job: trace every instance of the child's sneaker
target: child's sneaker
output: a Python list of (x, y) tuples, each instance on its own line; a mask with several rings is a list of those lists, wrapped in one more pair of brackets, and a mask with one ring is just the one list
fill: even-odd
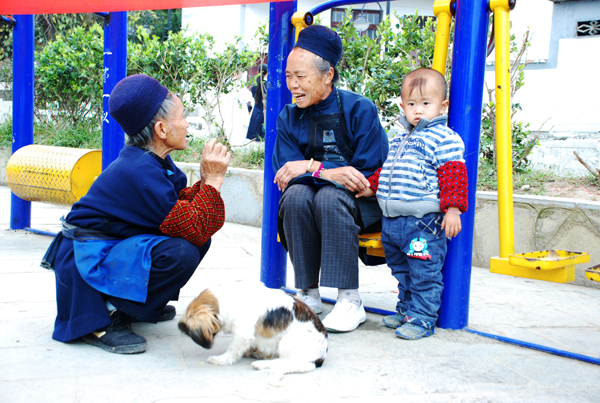
[(415, 340), (430, 336), (434, 334), (434, 327), (428, 328), (423, 327), (415, 324), (406, 322), (400, 327), (396, 329), (395, 333), (397, 337), (408, 340)]
[(406, 317), (407, 316), (399, 312), (398, 311), (395, 315), (391, 315), (387, 316), (382, 319), (383, 323), (388, 327), (395, 329), (401, 326), (403, 323)]

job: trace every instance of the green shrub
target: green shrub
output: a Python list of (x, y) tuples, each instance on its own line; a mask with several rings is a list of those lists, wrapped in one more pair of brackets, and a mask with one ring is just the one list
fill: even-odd
[(377, 33), (377, 39), (373, 39), (366, 35), (361, 36), (352, 23), (352, 15), (349, 8), (338, 30), (343, 43), (344, 53), (338, 67), (342, 84), (351, 91), (362, 94), (374, 102), (385, 121), (386, 128), (396, 122), (400, 113), (400, 108), (395, 99), (399, 98), (402, 80), (407, 73), (419, 67), (431, 67), (435, 40), (435, 25), (431, 19), (426, 20), (423, 29), (419, 24), (421, 18), (418, 14), (400, 17), (395, 15), (396, 22), (392, 29), (392, 20), (386, 17), (378, 26)]
[(61, 124), (76, 126), (87, 119), (94, 119), (101, 122), (103, 77), (103, 31), (97, 23), (87, 28), (81, 27), (75, 27), (65, 33), (57, 36), (56, 40), (47, 44), (36, 58), (36, 109), (38, 118), (46, 118), (44, 114), (40, 113), (40, 109), (46, 109), (51, 119)]
[(12, 116), (7, 116), (1, 124), (0, 122), (0, 148), (12, 147)]

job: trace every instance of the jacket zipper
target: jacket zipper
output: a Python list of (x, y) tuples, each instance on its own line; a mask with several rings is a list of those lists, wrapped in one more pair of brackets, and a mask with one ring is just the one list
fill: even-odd
[(386, 217), (389, 217), (388, 204), (391, 194), (392, 178), (392, 174), (394, 170), (397, 160), (397, 159), (402, 151), (407, 141), (410, 136), (414, 131), (416, 129), (416, 125), (406, 136), (403, 140), (399, 148), (398, 149), (393, 161), (392, 165), (390, 169), (389, 185), (388, 190), (388, 195), (387, 195), (384, 207), (385, 207), (385, 211)]

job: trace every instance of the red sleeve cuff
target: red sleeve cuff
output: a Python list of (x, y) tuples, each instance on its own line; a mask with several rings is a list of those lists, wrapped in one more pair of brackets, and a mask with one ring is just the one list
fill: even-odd
[(467, 211), (468, 207), (468, 179), (466, 166), (463, 162), (457, 161), (448, 161), (438, 169), (438, 175), (440, 191), (440, 208), (442, 212), (451, 207), (456, 207), (463, 213)]
[(203, 244), (215, 233), (223, 226), (225, 219), (225, 207), (219, 192), (210, 185), (205, 185), (201, 187), (197, 184), (199, 188), (197, 194), (189, 200), (179, 200), (160, 226), (160, 230), (166, 235), (173, 237), (183, 238), (198, 246)]
[(195, 195), (199, 192), (201, 183), (202, 182), (198, 181), (191, 187), (187, 187), (181, 190), (178, 195), (178, 200), (187, 200), (189, 201), (193, 199)]
[(382, 167), (381, 169), (381, 167), (375, 171), (368, 179), (368, 180), (370, 184), (370, 188), (376, 193), (378, 188), (379, 177), (381, 172)]

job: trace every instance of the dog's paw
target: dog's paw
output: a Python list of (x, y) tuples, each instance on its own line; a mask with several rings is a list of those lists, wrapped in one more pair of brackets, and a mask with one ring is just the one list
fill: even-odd
[(227, 354), (222, 354), (224, 355), (216, 356), (210, 356), (207, 361), (211, 364), (215, 365), (224, 366), (232, 365), (235, 361), (235, 360), (231, 355)]
[(258, 370), (262, 370), (271, 368), (271, 364), (270, 361), (266, 360), (262, 360), (258, 361), (254, 361), (252, 364), (253, 367)]

